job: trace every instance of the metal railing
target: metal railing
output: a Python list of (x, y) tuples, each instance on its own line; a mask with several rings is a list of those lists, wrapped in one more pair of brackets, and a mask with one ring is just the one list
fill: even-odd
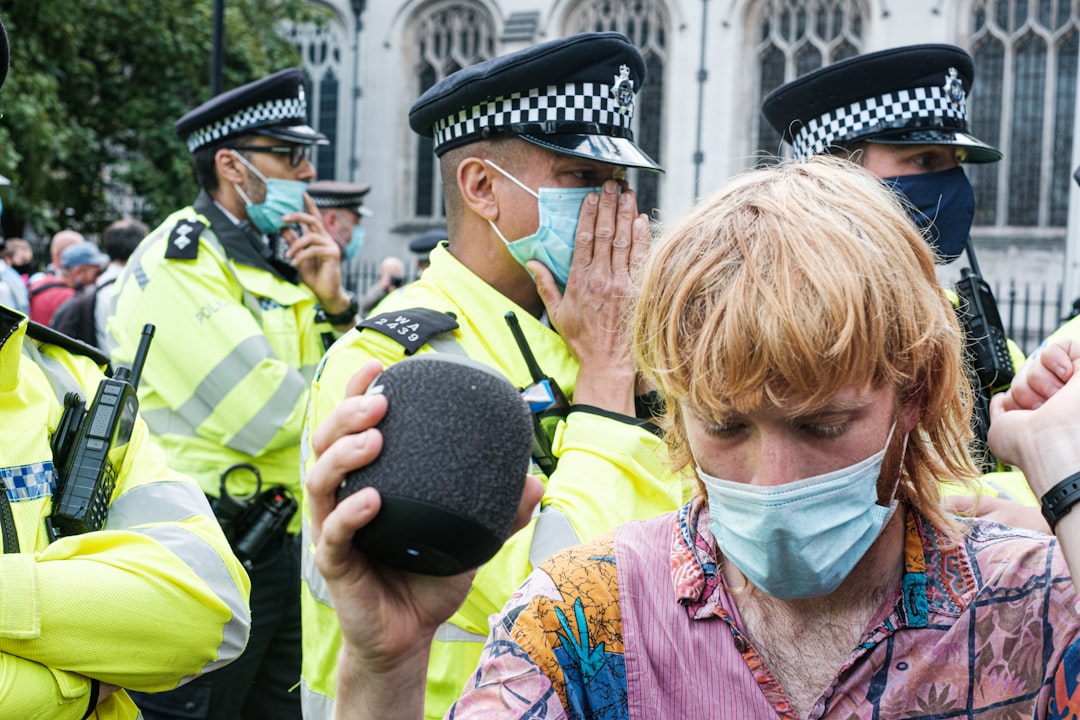
[(1019, 283), (1012, 279), (1006, 284), (998, 283), (994, 288), (995, 297), (1007, 336), (1014, 340), (1026, 354), (1030, 353), (1065, 320), (1077, 312), (1080, 299), (1066, 301), (1061, 283)]

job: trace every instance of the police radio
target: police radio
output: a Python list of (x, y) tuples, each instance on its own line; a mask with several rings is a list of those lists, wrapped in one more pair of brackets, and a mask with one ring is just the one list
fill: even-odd
[(118, 367), (113, 377), (102, 380), (88, 410), (79, 392), (68, 392), (64, 399), (64, 409), (59, 425), (50, 442), (56, 474), (56, 488), (53, 494), (52, 514), (45, 521), (50, 540), (100, 530), (105, 523), (118, 472), (123, 463), (139, 407), (136, 390), (155, 329), (153, 324), (146, 324), (130, 368)]
[(534, 382), (522, 390), (522, 396), (527, 402), (532, 413), (534, 423), (533, 442), (533, 458), (544, 473), (549, 476), (553, 473), (557, 465), (557, 458), (552, 454), (551, 443), (558, 422), (565, 417), (570, 405), (554, 378), (548, 376), (541, 370), (521, 329), (520, 324), (514, 312), (510, 310), (504, 318), (525, 361)]
[(959, 316), (966, 338), (965, 346), (980, 386), (986, 388), (996, 388), (1006, 386), (1013, 380), (1014, 370), (1004, 330), (995, 299), (989, 286), (981, 276), (969, 238), (967, 242), (967, 250), (970, 267), (961, 269), (962, 278), (956, 285), (955, 289), (960, 299)]
[(964, 349), (971, 373), (974, 393), (973, 404), (972, 429), (979, 444), (980, 455), (979, 464), (983, 473), (998, 470), (998, 460), (989, 452), (987, 439), (990, 422), (990, 397), (994, 389), (1008, 386), (1014, 376), (1014, 370), (1003, 326), (995, 299), (989, 286), (981, 276), (970, 237), (965, 245), (970, 267), (961, 269), (962, 278), (954, 287), (959, 299), (958, 316), (965, 335)]

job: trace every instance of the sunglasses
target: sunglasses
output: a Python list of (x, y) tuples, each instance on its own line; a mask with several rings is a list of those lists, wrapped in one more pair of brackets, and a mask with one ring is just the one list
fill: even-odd
[(236, 151), (253, 152), (259, 152), (281, 154), (287, 154), (291, 168), (299, 167), (305, 159), (310, 160), (311, 156), (311, 145), (272, 145), (270, 146), (235, 146), (231, 148)]

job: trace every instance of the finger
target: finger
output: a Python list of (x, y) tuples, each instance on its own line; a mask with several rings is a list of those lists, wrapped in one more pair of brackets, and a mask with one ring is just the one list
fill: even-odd
[(554, 276), (549, 269), (540, 262), (535, 260), (530, 260), (527, 264), (527, 268), (534, 277), (537, 291), (548, 312), (549, 317), (559, 305), (563, 297), (559, 290)]
[(634, 238), (634, 225), (637, 215), (636, 197), (632, 190), (626, 189), (618, 197), (618, 202), (615, 231), (612, 239), (611, 252), (611, 266), (615, 272), (628, 272)]
[(1072, 361), (1069, 354), (1069, 345), (1058, 342), (1047, 344), (1039, 354), (1038, 361), (1040, 366), (1050, 373), (1058, 382), (1058, 387), (1064, 384), (1072, 375)]
[(317, 536), (313, 530), (313, 538), (317, 545), (315, 560), (317, 567), (325, 579), (332, 579), (338, 577), (355, 562), (352, 540), (357, 531), (366, 526), (377, 515), (381, 505), (381, 498), (377, 490), (369, 487), (361, 490), (344, 499), (325, 519)]
[(602, 186), (593, 236), (593, 250), (590, 264), (601, 263), (610, 266), (613, 242), (615, 237), (621, 196), (618, 191), (619, 187), (617, 182), (613, 180), (606, 180)]
[(952, 514), (962, 516), (974, 516), (976, 501), (972, 496), (964, 495), (948, 495), (941, 498), (941, 504), (943, 509)]
[(381, 433), (375, 429), (369, 429), (357, 434), (349, 435), (340, 439), (324, 452), (312, 466), (305, 481), (307, 503), (310, 510), (310, 518), (313, 536), (317, 538), (324, 520), (330, 515), (336, 505), (336, 494), (347, 473), (371, 463), (381, 450), (383, 442)]
[(286, 257), (294, 261), (294, 265), (310, 260), (339, 259), (342, 251), (339, 245), (328, 235), (324, 233), (308, 232), (301, 237), (286, 251)]
[(587, 268), (592, 261), (594, 249), (594, 233), (601, 194), (589, 192), (582, 203), (577, 230), (574, 240), (574, 246), (571, 263), (570, 277), (573, 277), (576, 268)]
[(632, 273), (641, 267), (649, 251), (651, 244), (651, 231), (648, 216), (644, 214), (640, 214), (633, 220), (632, 231), (632, 244), (630, 254), (629, 265)]
[(345, 435), (362, 431), (375, 425), (385, 413), (386, 398), (380, 395), (363, 396), (373, 379), (383, 370), (382, 364), (376, 360), (368, 360), (357, 372), (352, 375), (347, 383), (344, 399), (312, 435), (312, 447), (317, 457), (322, 454), (333, 443)]

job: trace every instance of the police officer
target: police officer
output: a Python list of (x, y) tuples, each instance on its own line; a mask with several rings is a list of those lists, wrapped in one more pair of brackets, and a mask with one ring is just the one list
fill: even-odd
[(309, 184), (307, 191), (321, 212), (323, 223), (327, 233), (337, 242), (343, 253), (343, 262), (356, 258), (363, 246), (365, 233), (362, 220), (373, 215), (372, 211), (364, 205), (364, 197), (370, 192), (371, 186), (366, 183), (356, 183), (336, 181), (316, 181)]
[(436, 246), (448, 239), (448, 234), (445, 228), (441, 228), (424, 232), (409, 242), (409, 250), (416, 255), (416, 263), (418, 274), (423, 272), (427, 268), (430, 263), (430, 254)]
[[(772, 127), (782, 134), (797, 160), (824, 153), (845, 154), (882, 179), (907, 201), (912, 218), (935, 250), (939, 264), (948, 264), (968, 251), (970, 260), (975, 256), (968, 240), (975, 210), (975, 193), (960, 164), (997, 162), (1002, 153), (969, 133), (966, 100), (975, 77), (972, 57), (960, 47), (943, 44), (922, 44), (888, 49), (851, 58), (823, 67), (775, 89), (763, 100), (762, 111)], [(1006, 372), (998, 374), (981, 367), (978, 375), (1006, 378), (985, 383), (974, 377), (977, 391), (975, 431), (984, 442), (989, 422), (989, 394), (1008, 387), (1008, 380), (1023, 361), (1023, 352), (1005, 336), (997, 317), (994, 335), (997, 339), (998, 358), (982, 358), (984, 364), (996, 359)], [(1034, 507), (1038, 504), (1019, 473), (990, 472), (984, 479), (983, 490), (987, 495), (1019, 501), (1032, 509), (1028, 511), (987, 501), (983, 510), (1002, 508), (1001, 518), (1046, 529)], [(970, 306), (950, 291), (964, 325), (971, 322), (963, 309)], [(981, 325), (974, 333), (969, 326), (969, 338), (989, 334)], [(991, 455), (983, 467), (989, 471), (996, 467)], [(980, 356), (969, 346), (970, 354), (978, 361)]]
[[(117, 720), (135, 720), (139, 713), (126, 688), (149, 692), (168, 690), (193, 677), (226, 665), (242, 653), (249, 632), (248, 580), (216, 522), (203, 493), (192, 480), (167, 467), (162, 451), (154, 445), (140, 416), (132, 416), (128, 443), (110, 445), (109, 458), (117, 475), (103, 523), (100, 515), (79, 516), (79, 522), (61, 522), (61, 486), (72, 481), (71, 465), (61, 461), (74, 450), (101, 441), (89, 435), (59, 433), (68, 392), (76, 393), (92, 409), (88, 416), (95, 424), (108, 415), (106, 404), (91, 403), (103, 379), (104, 357), (98, 352), (35, 322), (9, 307), (0, 304), (0, 425), (3, 429), (3, 452), (0, 461), (0, 526), (3, 623), (0, 657), (0, 717)], [(8, 70), (8, 38), (0, 22), (0, 85)], [(95, 459), (90, 453), (73, 457)]]
[[(571, 545), (632, 519), (652, 516), (679, 506), (683, 487), (669, 475), (662, 441), (636, 412), (636, 381), (623, 320), (631, 270), (648, 250), (648, 218), (638, 213), (634, 193), (622, 179), (626, 168), (660, 169), (633, 141), (631, 127), (635, 97), (645, 78), (644, 58), (625, 37), (614, 33), (589, 33), (551, 41), (461, 70), (436, 84), (413, 104), (409, 121), (415, 132), (432, 139), (441, 164), (449, 239), (431, 250), (430, 265), (419, 279), (386, 297), (374, 314), (330, 349), (314, 386), (308, 428), (314, 430), (345, 397), (348, 378), (371, 357), (389, 365), (410, 354), (440, 351), (464, 354), (497, 370), (522, 389), (537, 381), (524, 354), (530, 353), (542, 374), (554, 379), (572, 404), (553, 403), (551, 410), (566, 413), (548, 438), (552, 449), (540, 458), (550, 471), (540, 514), (480, 570), (464, 607), (442, 628), (428, 670), (426, 713), (441, 718), (475, 667), (487, 632), (487, 622), (538, 561), (559, 548)], [(306, 718), (331, 717), (340, 630), (325, 586), (312, 563), (304, 563), (304, 694)], [(509, 325), (517, 322), (520, 342)]]
[(300, 718), (299, 694), (289, 692), (299, 679), (300, 645), (298, 578), (300, 517), (288, 513), (299, 492), (300, 439), (310, 380), (324, 348), (323, 336), (353, 326), (357, 305), (341, 286), (341, 248), (326, 232), (317, 207), (304, 190), (316, 174), (308, 156), (312, 147), (327, 140), (307, 124), (303, 75), (291, 68), (224, 93), (183, 115), (174, 126), (190, 150), (201, 191), (193, 204), (172, 214), (142, 241), (117, 282), (109, 330), (115, 343), (114, 361), (130, 360), (142, 323), (153, 322), (160, 328), (139, 389), (150, 430), (163, 447), (172, 466), (195, 476), (230, 532), (234, 547), (248, 566), (252, 583), (252, 635), (246, 652), (227, 672), (198, 679), (178, 692), (138, 698), (147, 718)]

